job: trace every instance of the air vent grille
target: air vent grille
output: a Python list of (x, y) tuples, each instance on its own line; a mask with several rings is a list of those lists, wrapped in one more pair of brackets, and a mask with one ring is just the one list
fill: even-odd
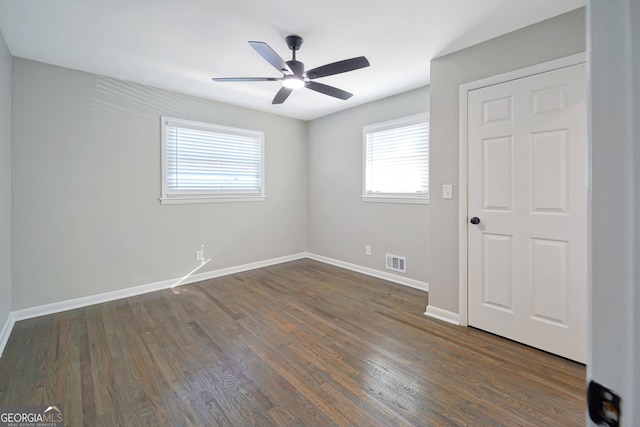
[(406, 257), (390, 254), (386, 254), (386, 268), (390, 270), (399, 272), (406, 273)]

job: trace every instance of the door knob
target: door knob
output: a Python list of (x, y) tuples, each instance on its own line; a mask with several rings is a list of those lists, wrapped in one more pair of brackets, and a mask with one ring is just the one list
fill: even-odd
[(470, 223), (476, 225), (480, 223), (480, 219), (477, 217), (473, 217), (470, 219)]

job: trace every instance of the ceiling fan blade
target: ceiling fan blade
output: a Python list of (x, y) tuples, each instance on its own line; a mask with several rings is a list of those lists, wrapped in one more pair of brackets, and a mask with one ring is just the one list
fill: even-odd
[(288, 97), (292, 91), (294, 89), (288, 88), (283, 86), (277, 93), (272, 102), (272, 104), (282, 104)]
[(321, 83), (309, 81), (304, 86), (308, 88), (317, 92), (337, 98), (344, 100), (348, 99), (354, 95), (350, 93), (332, 86), (326, 85)]
[(212, 78), (213, 81), (220, 82), (241, 82), (262, 81), (279, 81), (283, 79), (281, 78), (263, 77), (231, 77), (227, 78)]
[(283, 59), (267, 44), (263, 42), (255, 41), (250, 41), (248, 42), (254, 49), (254, 50), (275, 68), (279, 71), (283, 73), (287, 72), (292, 73), (289, 67)]
[(362, 56), (336, 62), (315, 68), (306, 72), (307, 77), (310, 79), (314, 79), (318, 78), (342, 73), (355, 70), (369, 66), (370, 64), (366, 57)]

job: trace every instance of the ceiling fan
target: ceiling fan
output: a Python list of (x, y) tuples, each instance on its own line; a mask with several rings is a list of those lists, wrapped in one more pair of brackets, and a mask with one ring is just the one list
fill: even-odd
[(328, 64), (306, 71), (302, 62), (296, 60), (296, 52), (303, 43), (303, 39), (296, 35), (289, 35), (285, 40), (292, 53), (292, 60), (285, 62), (267, 43), (256, 41), (248, 41), (255, 51), (281, 73), (283, 77), (246, 77), (212, 78), (217, 82), (279, 81), (283, 81), (283, 85), (274, 98), (271, 104), (282, 104), (288, 97), (294, 89), (304, 87), (320, 93), (344, 100), (349, 99), (353, 94), (329, 85), (316, 82), (315, 79), (355, 70), (370, 66), (369, 61), (363, 56), (348, 59)]

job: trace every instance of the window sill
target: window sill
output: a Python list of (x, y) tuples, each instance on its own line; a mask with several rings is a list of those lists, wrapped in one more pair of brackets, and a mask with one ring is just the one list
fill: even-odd
[(365, 202), (388, 203), (409, 204), (414, 204), (429, 205), (429, 198), (403, 197), (377, 196), (362, 196), (362, 201)]
[(218, 197), (214, 198), (200, 197), (184, 197), (160, 198), (160, 204), (190, 204), (213, 203), (220, 203), (243, 202), (259, 202), (265, 200), (265, 196), (231, 196), (229, 197)]

